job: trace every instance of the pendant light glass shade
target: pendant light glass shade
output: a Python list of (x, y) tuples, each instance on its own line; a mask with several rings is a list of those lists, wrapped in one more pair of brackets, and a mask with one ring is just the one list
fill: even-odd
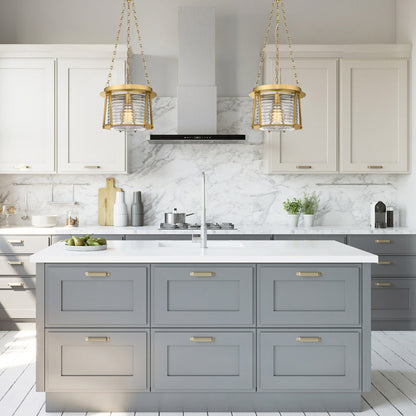
[[(302, 128), (301, 104), (301, 98), (307, 96), (300, 87), (296, 70), (291, 41), (288, 31), (286, 17), (283, 2), (283, 0), (273, 0), (272, 9), (270, 13), (266, 35), (260, 61), (256, 84), (249, 96), (253, 98), (252, 128), (267, 131), (284, 131), (297, 130)], [(258, 85), (264, 65), (265, 50), (267, 43), (274, 14), (276, 10), (276, 24), (275, 28), (276, 46), (275, 84)], [(279, 53), (279, 40), (280, 18), (281, 14), (283, 17), (288, 43), (293, 72), (296, 85), (282, 84), (280, 80)]]
[[(157, 95), (151, 88), (137, 17), (134, 0), (123, 0), (122, 10), (112, 60), (106, 86), (100, 95), (105, 98), (105, 105), (103, 121), (103, 129), (113, 129), (121, 132), (126, 131), (143, 131), (153, 129), (152, 99)], [(122, 26), (127, 9), (127, 84), (117, 85), (110, 85), (112, 70), (113, 70)], [(135, 23), (146, 82), (147, 85), (131, 84), (130, 79), (130, 33), (131, 29), (130, 25), (132, 11)]]

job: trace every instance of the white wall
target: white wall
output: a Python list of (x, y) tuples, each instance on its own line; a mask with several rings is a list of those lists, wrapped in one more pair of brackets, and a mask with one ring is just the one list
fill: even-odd
[[(160, 96), (176, 96), (177, 74), (177, 10), (179, 5), (191, 5), (212, 6), (216, 7), (217, 83), (219, 96), (245, 96), (252, 89), (256, 76), (259, 52), (263, 43), (264, 32), (272, 0), (136, 0), (144, 41), (145, 51), (149, 58), (153, 86)], [(121, 0), (0, 0), (0, 43), (112, 43), (120, 14)], [(395, 41), (395, 0), (286, 0), (286, 5), (290, 31), (295, 43), (390, 43)]]

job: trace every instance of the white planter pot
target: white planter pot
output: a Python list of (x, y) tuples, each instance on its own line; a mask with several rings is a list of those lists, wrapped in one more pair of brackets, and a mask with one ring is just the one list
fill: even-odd
[(304, 222), (304, 226), (305, 228), (309, 228), (313, 226), (314, 218), (314, 214), (308, 215), (309, 214), (304, 214), (303, 216)]
[(293, 228), (297, 227), (299, 218), (299, 214), (287, 214), (288, 222), (289, 227)]

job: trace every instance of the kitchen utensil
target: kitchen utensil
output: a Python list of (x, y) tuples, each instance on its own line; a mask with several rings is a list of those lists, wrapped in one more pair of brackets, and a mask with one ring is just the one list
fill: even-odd
[(175, 207), (173, 211), (173, 212), (164, 214), (164, 223), (170, 224), (185, 223), (186, 223), (186, 217), (189, 216), (194, 215), (194, 213), (184, 214), (186, 213), (179, 213)]
[(114, 205), (116, 201), (116, 193), (122, 189), (114, 187), (114, 178), (106, 178), (106, 187), (98, 189), (98, 224), (108, 226), (113, 225), (113, 211)]
[(131, 225), (134, 226), (143, 226), (144, 224), (144, 211), (143, 204), (141, 198), (141, 193), (142, 192), (138, 191), (133, 193), (133, 202), (131, 208)]
[(107, 245), (93, 246), (73, 246), (65, 245), (64, 248), (69, 251), (89, 252), (94, 251), (100, 251), (105, 250), (107, 249)]
[(125, 202), (124, 196), (124, 192), (121, 190), (116, 193), (116, 202), (114, 206), (113, 212), (114, 216), (113, 225), (115, 226), (124, 227), (128, 225), (128, 217), (127, 206)]
[(52, 227), (56, 226), (57, 222), (57, 215), (32, 215), (31, 218), (31, 222), (32, 226), (37, 227)]

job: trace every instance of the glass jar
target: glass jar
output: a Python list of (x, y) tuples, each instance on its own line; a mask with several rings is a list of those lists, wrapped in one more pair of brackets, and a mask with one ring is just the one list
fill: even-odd
[(78, 227), (79, 225), (79, 216), (77, 210), (71, 210), (66, 213), (66, 219), (65, 223), (67, 227)]

